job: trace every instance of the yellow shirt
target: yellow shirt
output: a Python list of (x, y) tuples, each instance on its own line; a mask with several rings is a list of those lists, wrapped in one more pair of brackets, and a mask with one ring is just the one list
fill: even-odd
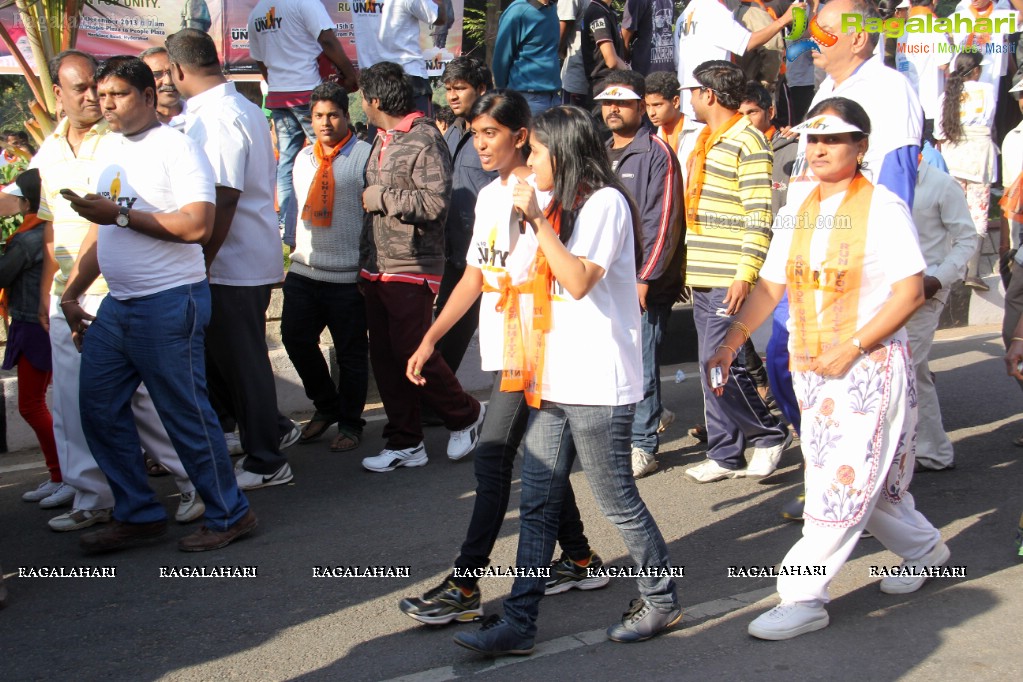
[[(67, 139), (69, 121), (65, 118), (58, 125), (54, 133), (45, 139), (30, 166), (39, 169), (41, 181), (40, 203), (38, 218), (53, 222), (54, 252), (60, 268), (54, 279), (51, 294), (61, 296), (72, 268), (91, 223), (77, 214), (69, 202), (60, 195), (60, 190), (67, 188), (80, 195), (94, 193), (99, 170), (96, 161), (103, 156), (115, 134), (110, 132), (106, 121), (102, 120), (86, 133), (76, 156), (72, 151)], [(109, 292), (105, 281), (100, 275), (85, 293), (102, 295)]]

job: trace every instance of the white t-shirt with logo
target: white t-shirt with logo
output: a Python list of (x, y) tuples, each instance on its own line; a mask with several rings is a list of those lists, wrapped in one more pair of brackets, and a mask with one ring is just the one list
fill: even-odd
[(268, 125), (261, 109), (238, 93), (234, 83), (229, 82), (215, 87), (191, 98), (184, 132), (203, 149), (212, 166), (217, 186), (232, 188), (241, 192), (230, 230), (211, 267), (210, 283), (238, 286), (255, 286), (280, 282), (284, 276), (277, 217), (274, 207), (276, 165)]
[(552, 328), (547, 337), (542, 393), (543, 399), (566, 404), (616, 406), (638, 403), (643, 397), (643, 376), (640, 343), (640, 312), (636, 288), (633, 228), (629, 206), (623, 195), (613, 188), (603, 188), (594, 193), (578, 212), (573, 232), (566, 245), (571, 253), (604, 268), (604, 276), (583, 299), (576, 300), (556, 283), (552, 304)]
[[(962, 126), (979, 126), (990, 127), (994, 124), (996, 95), (993, 87), (989, 83), (980, 80), (964, 82), (961, 98), (959, 119)], [(944, 92), (939, 99), (939, 114), (934, 133), (936, 139), (945, 139), (943, 124), (944, 118), (940, 113), (943, 109), (945, 98)]]
[[(215, 204), (215, 185), (213, 171), (204, 153), (189, 137), (165, 125), (160, 125), (136, 136), (114, 135), (102, 158), (97, 159), (98, 178), (94, 191), (134, 210), (153, 213), (172, 213), (189, 204), (200, 202)], [(110, 225), (99, 225), (97, 258), (111, 295), (118, 300), (137, 298), (187, 284), (202, 282), (206, 277), (204, 256), (200, 245), (159, 240), (131, 229)]]
[[(717, 0), (692, 0), (676, 22), (675, 37), (677, 46), (676, 57), (679, 81), (684, 87), (698, 65), (710, 60), (731, 60), (732, 53), (741, 57), (745, 52), (752, 34), (740, 22), (736, 21), (732, 13)], [(695, 116), (690, 100), (690, 90), (681, 90), (681, 108), (686, 117)]]
[[(466, 265), (480, 269), (485, 283), (491, 288), (499, 289), (504, 275), (510, 276), (512, 285), (520, 285), (528, 280), (534, 260), (537, 246), (536, 233), (527, 225), (524, 233), (520, 231), (518, 216), (513, 207), (512, 194), (517, 179), (513, 175), (505, 186), (499, 177), (480, 190), (477, 200), (473, 234), (466, 257)], [(484, 292), (481, 299), (478, 334), (483, 371), (498, 371), (504, 369), (504, 313), (495, 310), (501, 294), (494, 292)], [(531, 314), (531, 296), (524, 294), (520, 298), (520, 320)], [(537, 200), (542, 210), (550, 200), (549, 193), (537, 190)], [(529, 182), (535, 186), (530, 176)]]
[(358, 67), (364, 69), (384, 61), (400, 64), (408, 75), (427, 78), (427, 69), (420, 45), (420, 22), (431, 25), (438, 20), (438, 6), (431, 0), (384, 0), (374, 2), (352, 3), (352, 16), (355, 30)]
[[(1020, 13), (1010, 7), (1009, 2), (999, 2), (994, 4), (994, 8), (986, 18), (990, 20), (993, 30), (996, 20), (1002, 20), (999, 32), (991, 32), (989, 40), (982, 49), (983, 57), (980, 80), (991, 85), (994, 89), (995, 102), (999, 95), (998, 89), (1001, 77), (1005, 75), (1009, 52), (1015, 52), (1015, 45), (1006, 41), (1010, 35), (1005, 27), (1009, 26), (1009, 19), (1016, 18), (1016, 31), (1020, 30)], [(954, 29), (956, 17), (968, 20), (972, 23), (976, 20), (970, 9), (970, 2), (960, 2), (955, 12), (948, 17)], [(970, 35), (969, 33), (953, 33), (952, 38), (956, 45), (965, 45)]]
[[(909, 210), (900, 198), (883, 186), (875, 186), (870, 205), (858, 307), (858, 329), (874, 318), (891, 295), (891, 287), (894, 283), (925, 270), (926, 264), (920, 250), (917, 233)], [(759, 274), (760, 278), (777, 284), (787, 284), (786, 269), (796, 225), (794, 216), (802, 204), (787, 203), (779, 212), (775, 219), (772, 240), (765, 260)], [(826, 260), (829, 238), (840, 229), (836, 214), (846, 193), (841, 192), (821, 202), (818, 223), (810, 242), (809, 267), (818, 271), (829, 266)], [(823, 291), (817, 291), (817, 312), (823, 304)], [(788, 324), (789, 331), (793, 332), (793, 321), (791, 315)], [(792, 350), (793, 336), (790, 340), (790, 351)], [(830, 222), (832, 229), (824, 228)]]
[(316, 39), (323, 30), (335, 30), (335, 25), (320, 0), (260, 0), (248, 17), (249, 48), (252, 58), (264, 64), (268, 71), (268, 87), (270, 92), (304, 92), (313, 90), (321, 81), (317, 61), (322, 49)]

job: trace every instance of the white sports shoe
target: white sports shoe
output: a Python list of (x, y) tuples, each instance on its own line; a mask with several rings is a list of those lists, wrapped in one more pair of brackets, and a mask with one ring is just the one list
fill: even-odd
[(927, 569), (943, 566), (950, 557), (950, 551), (946, 544), (940, 540), (923, 558), (915, 561), (903, 561), (901, 567), (905, 575), (896, 575), (883, 578), (880, 585), (881, 592), (888, 594), (905, 594), (917, 591), (922, 587), (928, 578)]
[(224, 433), (224, 437), (227, 445), (229, 455), (234, 456), (244, 454), (244, 450), (241, 444), (239, 435), (235, 432), (230, 432), (228, 433)]
[(400, 467), (414, 467), (425, 466), (428, 462), (428, 458), (424, 443), (420, 443), (414, 447), (398, 450), (384, 449), (376, 456), (364, 458), (361, 463), (365, 469), (376, 472), (388, 472)]
[(205, 510), (205, 505), (199, 495), (194, 490), (190, 492), (181, 492), (180, 497), (179, 504), (175, 514), (175, 520), (180, 523), (188, 523), (196, 520), (204, 514)]
[(485, 416), (486, 410), (486, 406), (481, 403), (479, 415), (476, 421), (467, 428), (457, 431), (451, 432), (447, 448), (447, 454), (450, 460), (458, 460), (469, 454), (475, 447), (478, 442), (481, 429)]
[(822, 605), (802, 602), (783, 602), (771, 610), (757, 617), (748, 627), (749, 634), (760, 639), (771, 640), (787, 640), (826, 627), (829, 623), (829, 616)]
[(749, 465), (746, 470), (746, 476), (750, 477), (757, 476), (767, 476), (771, 474), (776, 470), (783, 453), (792, 442), (792, 432), (787, 430), (786, 436), (783, 442), (774, 446), (761, 448), (759, 447), (755, 448)]
[(655, 456), (637, 447), (633, 447), (631, 453), (632, 471), (634, 478), (640, 478), (648, 475), (656, 470), (658, 466)]
[(40, 508), (46, 509), (60, 507), (72, 503), (78, 490), (65, 483), (60, 483), (58, 487), (48, 496), (39, 501)]
[(47, 480), (39, 485), (36, 489), (26, 492), (22, 495), (21, 499), (26, 502), (38, 502), (50, 496), (60, 488), (63, 484)]
[(708, 459), (701, 463), (685, 470), (684, 475), (692, 479), (698, 483), (706, 483), (713, 482), (725, 479), (745, 477), (745, 470), (733, 470), (722, 467), (714, 460)]

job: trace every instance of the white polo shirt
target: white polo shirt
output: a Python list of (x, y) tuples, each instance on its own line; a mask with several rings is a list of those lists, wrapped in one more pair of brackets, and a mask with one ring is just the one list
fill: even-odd
[[(203, 202), (215, 204), (215, 189), (213, 172), (202, 150), (186, 135), (162, 124), (136, 136), (112, 134), (109, 146), (105, 146), (103, 157), (97, 159), (97, 180), (92, 190), (132, 209), (152, 213), (172, 213), (191, 203)], [(97, 253), (100, 267), (112, 296), (119, 300), (137, 298), (187, 284), (202, 282), (206, 277), (205, 264), (201, 246), (197, 243), (188, 244), (160, 240), (133, 230), (112, 225), (99, 225)]]
[[(741, 57), (745, 52), (752, 34), (741, 23), (736, 21), (732, 13), (717, 0), (692, 0), (677, 20), (675, 32), (678, 77), (680, 84), (686, 84), (697, 67), (704, 62), (712, 60), (731, 60), (732, 53)], [(687, 118), (695, 115), (690, 100), (690, 90), (681, 90), (681, 109)]]
[(268, 124), (260, 108), (239, 94), (234, 83), (228, 81), (189, 99), (184, 132), (202, 148), (211, 164), (216, 185), (235, 189), (241, 192), (230, 230), (211, 267), (210, 283), (238, 286), (253, 286), (277, 283), (283, 279), (283, 266), (277, 215), (274, 209), (275, 173), (276, 167)]

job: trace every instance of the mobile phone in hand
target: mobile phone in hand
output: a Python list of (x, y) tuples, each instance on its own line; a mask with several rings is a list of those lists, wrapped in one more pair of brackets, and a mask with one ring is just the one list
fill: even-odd
[(59, 193), (66, 198), (82, 198), (69, 188), (64, 188), (59, 191)]

